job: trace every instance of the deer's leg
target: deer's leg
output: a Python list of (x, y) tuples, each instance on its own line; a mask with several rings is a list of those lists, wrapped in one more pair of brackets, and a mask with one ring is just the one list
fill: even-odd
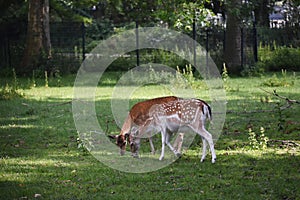
[(212, 156), (212, 163), (215, 163), (216, 159), (216, 153), (215, 155), (214, 145), (213, 141), (212, 136), (209, 132), (204, 129), (203, 132), (204, 132), (206, 136), (205, 138), (207, 141), (209, 145)]
[(140, 141), (140, 138), (134, 138), (130, 145), (131, 145), (131, 153), (134, 158), (139, 158)]
[(152, 139), (152, 137), (149, 137), (149, 141), (151, 149), (151, 154), (154, 155), (155, 154), (155, 150), (154, 145)]
[(207, 147), (207, 143), (206, 139), (205, 139), (202, 137), (201, 136), (202, 140), (203, 147), (201, 161), (202, 162), (205, 160)]
[(214, 144), (212, 138), (212, 136), (203, 126), (199, 128), (200, 129), (196, 131), (202, 138), (203, 136), (204, 141), (205, 139), (206, 141), (209, 145), (212, 156), (212, 163), (215, 163), (216, 159), (216, 156), (214, 148)]
[(165, 145), (166, 139), (166, 135), (165, 131), (161, 131), (161, 138), (162, 142), (161, 155), (159, 159), (159, 160), (163, 160), (164, 156)]
[(183, 141), (184, 133), (179, 133), (177, 136), (176, 141), (175, 139), (173, 146), (175, 150), (176, 148), (176, 151), (180, 153), (181, 151)]
[(168, 131), (166, 134), (166, 143), (169, 147), (171, 151), (173, 151), (176, 156), (179, 157), (182, 155), (171, 145), (170, 140), (170, 134)]

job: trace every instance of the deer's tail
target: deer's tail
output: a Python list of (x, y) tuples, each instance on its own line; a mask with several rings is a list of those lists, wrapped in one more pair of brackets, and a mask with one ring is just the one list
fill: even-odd
[(206, 119), (209, 119), (210, 122), (212, 119), (212, 113), (211, 108), (208, 104), (204, 104), (203, 107), (203, 111), (204, 115), (208, 118)]

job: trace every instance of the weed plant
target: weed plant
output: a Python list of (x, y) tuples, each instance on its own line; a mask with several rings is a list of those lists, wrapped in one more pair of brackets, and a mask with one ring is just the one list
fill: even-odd
[(287, 87), (292, 86), (294, 85), (295, 77), (296, 76), (289, 76), (287, 75), (287, 71), (282, 69), (280, 77), (279, 78), (277, 74), (273, 74), (273, 76), (272, 77), (265, 80), (262, 84), (263, 86), (274, 87)]
[(17, 98), (23, 97), (23, 95), (19, 90), (19, 85), (16, 73), (14, 69), (12, 71), (12, 79), (11, 83), (6, 83), (4, 87), (0, 87), (0, 100), (11, 100)]

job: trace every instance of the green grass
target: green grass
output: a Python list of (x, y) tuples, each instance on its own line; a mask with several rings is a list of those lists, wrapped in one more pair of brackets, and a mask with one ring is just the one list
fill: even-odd
[[(270, 91), (276, 89), (277, 93), (290, 98), (300, 100), (300, 74), (288, 74), (288, 80), (293, 78), (293, 83), (286, 87), (268, 87), (264, 84), (266, 80), (272, 79), (273, 74), (258, 78), (230, 78), (227, 82), (227, 110), (231, 111), (227, 115), (222, 134), (216, 144), (217, 161), (214, 165), (208, 161), (200, 163), (200, 139), (196, 138), (190, 148), (184, 153), (183, 157), (165, 168), (149, 173), (137, 174), (125, 173), (109, 168), (97, 160), (82, 148), (78, 148), (77, 133), (73, 119), (71, 102), (73, 94), (72, 86), (75, 76), (68, 76), (59, 80), (49, 79), (49, 87), (45, 87), (43, 79), (36, 80), (36, 87), (28, 88), (28, 80), (18, 79), (19, 88), (24, 97), (0, 101), (0, 199), (77, 199), (300, 199), (300, 148), (293, 145), (287, 146), (273, 140), (289, 140), (300, 144), (300, 105), (294, 105), (290, 108), (283, 111), (280, 116), (276, 109), (280, 105), (285, 105), (285, 101), (264, 92), (260, 88)], [(98, 121), (103, 125), (109, 124), (109, 132), (116, 134), (119, 130), (111, 113), (110, 106), (110, 98), (113, 86), (120, 74), (108, 73), (102, 80), (96, 92), (96, 106)], [(130, 102), (131, 105), (141, 100), (171, 94), (164, 86), (147, 85), (135, 91)], [(259, 136), (261, 127), (265, 128), (265, 134), (270, 140), (267, 149), (254, 150), (249, 143), (248, 134), (250, 127)], [(208, 92), (204, 90), (199, 82), (195, 84), (196, 96), (203, 99), (208, 99)], [(149, 146), (145, 140), (142, 145), (141, 153), (149, 152)], [(3, 87), (11, 80), (1, 78), (0, 82)], [(251, 112), (260, 110), (276, 110), (272, 112)], [(159, 138), (155, 138), (157, 148), (159, 148)], [(280, 73), (276, 78), (281, 78)]]

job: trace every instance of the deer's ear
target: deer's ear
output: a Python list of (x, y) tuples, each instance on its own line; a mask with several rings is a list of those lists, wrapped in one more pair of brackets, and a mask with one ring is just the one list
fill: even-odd
[(113, 139), (117, 139), (118, 137), (118, 135), (108, 135), (109, 138)]

